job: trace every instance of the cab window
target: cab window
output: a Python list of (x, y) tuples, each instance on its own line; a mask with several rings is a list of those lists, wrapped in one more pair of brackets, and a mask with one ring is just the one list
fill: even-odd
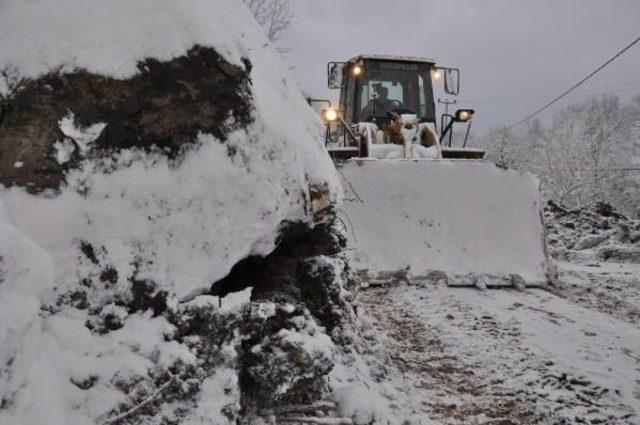
[(356, 120), (361, 121), (369, 121), (373, 119), (388, 118), (387, 114), (388, 110), (396, 110), (400, 113), (412, 113), (428, 121), (434, 121), (434, 108), (428, 104), (433, 101), (429, 64), (402, 62), (378, 61), (369, 60), (365, 62), (363, 75), (359, 78), (357, 90)]

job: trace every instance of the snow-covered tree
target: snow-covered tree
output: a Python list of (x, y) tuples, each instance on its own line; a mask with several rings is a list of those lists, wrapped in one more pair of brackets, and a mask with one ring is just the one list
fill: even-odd
[(519, 142), (518, 138), (506, 127), (495, 127), (490, 129), (485, 137), (484, 146), (487, 152), (488, 157), (497, 164), (506, 167), (514, 167), (518, 159), (514, 156), (513, 149)]
[(625, 109), (625, 116), (627, 120), (625, 127), (625, 136), (618, 148), (616, 153), (622, 170), (619, 171), (618, 183), (619, 189), (615, 192), (616, 200), (616, 204), (624, 205), (629, 213), (633, 216), (640, 217), (640, 200), (638, 194), (640, 194), (640, 95), (636, 95)]
[(623, 105), (616, 96), (592, 97), (583, 103), (571, 105), (556, 113), (549, 124), (545, 126), (534, 120), (523, 132), (515, 133), (506, 128), (493, 128), (486, 135), (483, 143), (489, 158), (501, 165), (535, 173), (540, 177), (544, 193), (547, 198), (576, 207), (596, 201), (607, 201), (632, 215), (640, 214), (640, 171), (636, 170), (640, 165), (640, 95)]

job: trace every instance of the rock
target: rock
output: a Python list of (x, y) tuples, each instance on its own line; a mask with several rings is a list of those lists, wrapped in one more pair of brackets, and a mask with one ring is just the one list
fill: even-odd
[(628, 262), (635, 263), (640, 263), (640, 247), (628, 247), (618, 246), (616, 247), (611, 247), (603, 248), (599, 253), (600, 258), (606, 261)]
[(325, 377), (332, 369), (334, 365), (331, 359), (333, 344), (328, 336), (321, 330), (310, 316), (292, 316), (279, 313), (262, 322), (247, 316), (242, 327), (243, 341), (243, 351), (241, 360), (240, 383), (242, 391), (242, 404), (246, 410), (252, 411), (289, 404), (298, 404), (312, 402), (322, 398), (325, 390)]
[(563, 245), (562, 245), (558, 247), (551, 247), (549, 251), (552, 257), (558, 259), (563, 260), (567, 260), (568, 258), (568, 249)]
[(515, 288), (520, 291), (525, 291), (526, 289), (526, 285), (525, 281), (522, 277), (522, 276), (516, 274), (512, 274), (511, 277), (511, 282), (514, 288)]
[(252, 287), (251, 302), (258, 304), (272, 304), (276, 306), (275, 313), (265, 318), (249, 313), (241, 321), (242, 348), (239, 361), (242, 404), (245, 410), (252, 411), (285, 404), (310, 402), (321, 398), (324, 394), (326, 376), (333, 367), (333, 363), (327, 353), (312, 353), (296, 342), (315, 341), (315, 345), (331, 346), (335, 343), (349, 343), (342, 328), (350, 319), (351, 310), (345, 300), (346, 288), (355, 282), (347, 265), (339, 255), (346, 242), (333, 211), (328, 211), (312, 225), (301, 223), (286, 223), (282, 228), (276, 249), (266, 257), (250, 256), (235, 265), (227, 276), (211, 285), (210, 295), (221, 296)]
[(487, 288), (487, 280), (485, 276), (481, 275), (475, 275), (472, 277), (474, 286), (478, 289), (482, 290), (486, 290)]
[(434, 283), (447, 285), (449, 280), (449, 278), (446, 272), (439, 270), (430, 270), (426, 275), (426, 279)]
[(573, 247), (574, 250), (582, 250), (594, 248), (609, 238), (609, 235), (588, 235), (581, 238), (577, 241)]
[(596, 202), (594, 209), (596, 213), (604, 217), (612, 217), (616, 219), (619, 219), (625, 216), (616, 211), (614, 207), (610, 203), (604, 202)]

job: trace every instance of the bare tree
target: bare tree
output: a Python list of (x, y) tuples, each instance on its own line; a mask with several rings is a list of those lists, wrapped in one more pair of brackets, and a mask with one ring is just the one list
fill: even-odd
[(290, 0), (243, 0), (246, 5), (250, 9), (258, 23), (264, 28), (268, 38), (272, 41), (277, 41), (282, 35), (284, 31), (288, 29), (291, 24), (293, 17), (293, 13), (291, 7)]

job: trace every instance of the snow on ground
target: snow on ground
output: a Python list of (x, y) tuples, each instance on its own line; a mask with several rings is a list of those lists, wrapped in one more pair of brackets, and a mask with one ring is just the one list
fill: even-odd
[(640, 270), (640, 264), (628, 263), (613, 263), (599, 262), (587, 264), (578, 264), (567, 262), (560, 262), (558, 266), (563, 277), (563, 285), (558, 288), (559, 293), (576, 303), (591, 309), (613, 316), (620, 320), (636, 325), (640, 324)]
[[(637, 261), (639, 222), (623, 218), (603, 204), (572, 212), (559, 208), (554, 214), (547, 210), (547, 229), (554, 257), (561, 259), (553, 264), (559, 273), (553, 287), (531, 288), (522, 291), (511, 288), (484, 290), (444, 286), (440, 273), (417, 277), (416, 268), (428, 266), (438, 269), (469, 266), (461, 255), (442, 260), (423, 256), (431, 247), (422, 242), (432, 243), (433, 249), (456, 251), (468, 235), (452, 231), (439, 233), (415, 224), (439, 208), (422, 195), (432, 193), (404, 180), (405, 176), (388, 169), (398, 164), (365, 164), (361, 167), (342, 171), (346, 193), (345, 226), (351, 237), (355, 267), (365, 266), (375, 270), (388, 270), (406, 260), (411, 267), (409, 273), (361, 274), (365, 281), (355, 300), (361, 336), (365, 343), (359, 354), (347, 353), (331, 376), (336, 397), (361, 419), (354, 423), (427, 424), (640, 424), (640, 265)], [(467, 192), (474, 192), (474, 182), (452, 180), (456, 189), (435, 196), (448, 200), (440, 205), (445, 210), (456, 203), (464, 205)], [(499, 235), (487, 233), (483, 242), (506, 236), (509, 247), (532, 242), (507, 232)], [(476, 251), (476, 258), (489, 261), (497, 248), (489, 243), (486, 251)], [(511, 218), (516, 211), (502, 206), (494, 215)], [(520, 198), (512, 193), (498, 191), (502, 202)], [(433, 223), (460, 216), (458, 211), (449, 211), (450, 216)], [(523, 255), (515, 264), (526, 265), (528, 257)], [(450, 200), (455, 193), (463, 193), (462, 200)], [(474, 220), (451, 221), (466, 226)], [(467, 213), (476, 213), (470, 202)]]
[[(576, 274), (576, 268), (566, 264), (560, 268), (560, 280), (567, 289), (566, 297), (542, 289), (481, 291), (469, 288), (453, 288), (435, 284), (404, 284), (364, 289), (358, 296), (357, 301), (365, 328), (364, 332), (373, 343), (373, 356), (389, 366), (384, 380), (404, 395), (405, 402), (420, 410), (411, 423), (516, 423), (520, 424), (583, 423), (634, 424), (640, 422), (640, 328), (634, 318), (573, 295), (572, 284), (598, 286), (600, 292), (617, 295), (619, 285), (636, 297), (640, 290), (640, 271), (634, 264), (612, 267), (605, 265), (607, 282), (601, 280), (597, 283)], [(592, 273), (593, 280), (604, 276)], [(406, 414), (407, 410), (400, 410), (397, 414)]]

